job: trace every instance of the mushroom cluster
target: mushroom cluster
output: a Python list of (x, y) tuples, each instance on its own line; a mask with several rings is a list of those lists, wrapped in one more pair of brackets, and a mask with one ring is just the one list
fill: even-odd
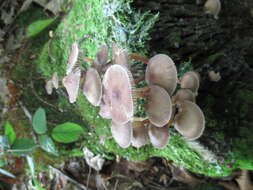
[[(96, 55), (96, 60), (83, 57), (86, 61), (90, 61), (92, 66), (83, 73), (78, 65), (79, 55), (78, 45), (74, 43), (70, 55), (66, 75), (63, 79), (63, 83), (68, 93), (70, 103), (75, 102), (78, 94), (79, 85), (83, 80), (82, 90), (88, 101), (95, 106), (100, 106), (99, 113), (101, 117), (112, 120), (111, 129), (112, 136), (120, 147), (126, 148), (131, 145), (138, 148), (151, 142), (154, 147), (160, 148), (164, 148), (167, 144), (169, 140), (169, 127), (173, 125), (179, 133), (188, 139), (193, 140), (200, 137), (205, 127), (205, 119), (202, 111), (195, 103), (200, 81), (200, 77), (198, 73), (192, 71), (186, 73), (179, 79), (178, 79), (176, 66), (171, 58), (164, 54), (158, 54), (149, 59), (135, 54), (130, 54), (113, 42), (112, 47), (112, 59), (109, 60), (107, 45), (102, 45)], [(144, 62), (146, 66), (145, 76), (137, 80), (134, 79), (134, 70), (131, 66), (130, 62), (130, 58)], [(146, 118), (135, 117), (136, 101), (139, 97), (147, 100), (145, 106)], [(140, 81), (145, 81), (147, 85), (141, 88), (136, 87)], [(176, 91), (177, 84), (180, 84), (180, 89)]]

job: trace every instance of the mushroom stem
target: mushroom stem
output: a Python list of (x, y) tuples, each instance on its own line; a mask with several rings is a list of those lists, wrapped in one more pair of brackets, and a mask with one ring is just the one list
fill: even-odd
[(139, 98), (147, 98), (149, 94), (150, 87), (149, 86), (145, 86), (147, 87), (137, 88), (135, 91), (134, 97)]
[(144, 81), (145, 79), (145, 77), (141, 77), (134, 79), (134, 83), (137, 84), (140, 82)]
[(133, 126), (138, 127), (144, 127), (146, 123), (147, 125), (149, 122), (149, 120), (147, 119), (141, 120), (138, 118), (134, 117), (133, 120)]
[(139, 55), (135, 53), (131, 53), (127, 55), (129, 56), (129, 57), (138, 61), (140, 61), (146, 64), (148, 63), (149, 59), (143, 56)]

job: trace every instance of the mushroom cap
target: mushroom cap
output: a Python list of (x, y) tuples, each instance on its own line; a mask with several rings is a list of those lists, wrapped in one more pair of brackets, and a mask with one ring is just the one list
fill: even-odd
[(106, 64), (108, 59), (108, 49), (107, 45), (102, 45), (96, 55), (98, 63), (101, 64)]
[(66, 88), (69, 98), (70, 103), (74, 103), (76, 101), (78, 94), (79, 86), (80, 82), (81, 72), (79, 68), (77, 68), (77, 69), (73, 71), (63, 78), (62, 82), (64, 87)]
[(52, 80), (53, 87), (56, 89), (58, 89), (59, 85), (59, 80), (58, 73), (56, 72), (54, 72), (51, 80)]
[(159, 128), (150, 123), (148, 127), (148, 134), (151, 142), (154, 147), (159, 148), (163, 148), (167, 145), (169, 138), (169, 128), (167, 126), (161, 127), (159, 127)]
[(121, 48), (115, 43), (113, 43), (112, 46), (112, 60), (114, 64), (118, 64), (123, 66), (127, 68), (129, 67), (128, 60), (128, 55), (127, 51)]
[(173, 61), (170, 57), (164, 54), (158, 54), (151, 58), (148, 63), (146, 68), (145, 79), (148, 84), (158, 85), (159, 86), (167, 90), (167, 92), (171, 95), (172, 95), (176, 88), (178, 79), (177, 76), (177, 70)]
[(193, 93), (197, 94), (198, 88), (199, 90), (200, 77), (198, 73), (191, 71), (190, 72), (186, 72), (182, 77), (180, 80), (180, 85), (182, 89), (188, 89), (192, 90)]
[(218, 15), (221, 9), (221, 5), (220, 0), (207, 0), (204, 5), (204, 10), (206, 14), (210, 14), (214, 15), (214, 16), (217, 20), (218, 16)]
[(166, 90), (156, 85), (150, 85), (149, 88), (150, 88), (148, 97), (148, 101), (146, 107), (146, 112), (149, 117), (150, 122), (156, 126), (158, 127), (162, 127), (168, 123), (171, 117), (172, 113), (172, 104), (171, 99), (169, 95)]
[(129, 147), (130, 146), (133, 133), (132, 126), (131, 122), (129, 122), (125, 124), (120, 124), (113, 122), (112, 121), (111, 129), (112, 135), (115, 140), (120, 147), (125, 148)]
[(47, 94), (51, 95), (53, 90), (53, 84), (52, 80), (48, 80), (46, 83), (45, 87)]
[(178, 112), (175, 117), (175, 129), (182, 135), (186, 137), (191, 140), (194, 140), (200, 137), (202, 134), (204, 130), (205, 126), (205, 118), (203, 113), (201, 110), (195, 103), (185, 100), (186, 101), (178, 102), (177, 101), (178, 111)]
[(101, 79), (97, 70), (93, 68), (89, 68), (86, 73), (85, 82), (84, 81), (83, 92), (84, 94), (88, 100), (92, 105), (97, 106), (100, 104), (102, 96), (102, 84)]
[(128, 70), (128, 69), (120, 65), (116, 64), (111, 66), (107, 69), (107, 70), (104, 76), (103, 83), (106, 93), (107, 93), (111, 103), (111, 108), (112, 120), (116, 123), (126, 124), (133, 116), (134, 112), (134, 102), (132, 92), (134, 87), (133, 86), (133, 79), (131, 74)]
[(66, 73), (67, 75), (74, 70), (75, 67), (78, 59), (79, 51), (78, 43), (76, 42), (75, 41), (72, 45), (71, 51), (69, 57), (67, 67)]
[(181, 89), (179, 90), (178, 90), (176, 94), (174, 94), (176, 95), (172, 97), (172, 101), (176, 103), (178, 101), (189, 100), (187, 101), (195, 102), (195, 95), (191, 90), (187, 89)]
[(140, 148), (140, 147), (145, 145), (149, 143), (148, 129), (147, 126), (143, 125), (145, 126), (133, 126), (133, 135), (132, 139), (131, 143), (132, 141), (132, 146), (137, 147), (135, 148)]

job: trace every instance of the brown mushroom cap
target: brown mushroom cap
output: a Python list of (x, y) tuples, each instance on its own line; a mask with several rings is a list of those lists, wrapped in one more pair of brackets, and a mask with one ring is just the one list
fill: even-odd
[(118, 64), (123, 66), (127, 68), (129, 67), (128, 60), (128, 55), (127, 51), (121, 48), (115, 43), (113, 43), (112, 46), (112, 60), (114, 64)]
[(167, 145), (169, 138), (169, 130), (167, 126), (161, 127), (159, 127), (159, 128), (150, 123), (148, 127), (148, 134), (151, 142), (154, 147), (159, 148), (163, 148)]
[(175, 117), (175, 129), (182, 135), (190, 139), (190, 140), (194, 140), (200, 137), (202, 134), (204, 130), (205, 126), (205, 120), (204, 115), (200, 108), (194, 103), (186, 100), (187, 101), (177, 102), (178, 110), (178, 112)]
[(115, 140), (120, 147), (125, 148), (129, 147), (131, 143), (132, 135), (133, 133), (132, 126), (131, 122), (129, 122), (125, 124), (120, 124), (112, 122), (111, 129), (112, 135)]
[(172, 101), (176, 103), (178, 101), (189, 100), (187, 101), (195, 102), (195, 96), (193, 92), (191, 90), (187, 89), (181, 89), (177, 91), (176, 95), (172, 97)]
[(78, 59), (79, 51), (78, 43), (76, 42), (75, 41), (72, 45), (72, 48), (69, 56), (67, 68), (66, 72), (67, 76), (70, 72), (72, 72), (76, 65)]
[(158, 85), (159, 86), (167, 90), (167, 92), (171, 95), (172, 95), (176, 88), (178, 79), (177, 76), (177, 71), (174, 63), (172, 59), (168, 56), (164, 54), (158, 54), (151, 58), (148, 63), (147, 66), (145, 75), (145, 79), (148, 84)]
[(182, 77), (180, 80), (180, 85), (182, 89), (188, 89), (192, 90), (193, 93), (197, 94), (198, 88), (199, 90), (200, 77), (198, 73), (192, 71), (190, 72), (186, 72)]
[(145, 126), (133, 126), (133, 131), (132, 146), (137, 147), (135, 148), (140, 148), (140, 147), (145, 145), (149, 143), (148, 128)]
[(97, 106), (100, 104), (102, 96), (102, 83), (99, 75), (96, 69), (92, 68), (89, 68), (86, 73), (85, 81), (84, 83), (83, 92), (86, 97), (91, 104), (95, 106)]
[(131, 73), (124, 67), (120, 65), (116, 64), (111, 66), (107, 69), (107, 70), (104, 76), (103, 83), (103, 85), (109, 98), (110, 98), (112, 119), (115, 123), (119, 123), (124, 124), (128, 122), (133, 117), (134, 111), (134, 104), (132, 92), (133, 90), (133, 81)]
[(168, 123), (171, 117), (172, 113), (172, 104), (171, 99), (169, 95), (166, 90), (156, 85), (152, 85), (148, 87), (150, 87), (148, 99), (148, 102), (146, 106), (146, 112), (149, 117), (150, 122), (156, 126), (158, 127), (162, 127)]
[(69, 98), (70, 103), (74, 103), (76, 101), (78, 94), (79, 86), (80, 82), (81, 72), (79, 68), (77, 68), (77, 69), (73, 71), (63, 78), (62, 82), (64, 87), (66, 88)]
[(97, 60), (99, 64), (106, 64), (108, 59), (108, 47), (106, 45), (102, 45), (96, 55), (97, 56)]

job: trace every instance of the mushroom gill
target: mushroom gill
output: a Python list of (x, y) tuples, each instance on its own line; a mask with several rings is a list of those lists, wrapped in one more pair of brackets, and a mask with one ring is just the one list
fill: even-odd
[(195, 103), (185, 100), (186, 101), (178, 102), (177, 103), (178, 108), (178, 112), (175, 116), (174, 126), (177, 131), (182, 135), (186, 137), (191, 140), (194, 140), (200, 137), (202, 134), (204, 130), (205, 126), (205, 118), (203, 113), (201, 110)]

